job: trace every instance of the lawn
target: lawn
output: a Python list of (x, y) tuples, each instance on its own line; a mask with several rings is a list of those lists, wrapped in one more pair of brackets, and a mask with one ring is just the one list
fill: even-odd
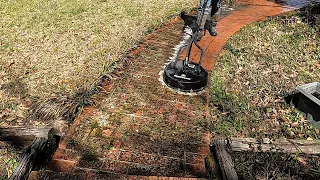
[[(136, 0), (92, 0), (88, 1), (82, 0), (63, 0), (51, 1), (29, 0), (0, 0), (0, 98), (0, 125), (16, 124), (15, 119), (23, 119), (28, 115), (30, 104), (54, 98), (63, 99), (67, 97), (72, 99), (77, 92), (83, 92), (117, 67), (117, 62), (121, 61), (129, 50), (137, 46), (144, 36), (168, 21), (182, 10), (188, 11), (198, 3), (194, 0), (174, 0), (164, 1), (150, 0), (146, 1)], [(21, 125), (27, 122), (17, 122)]]
[(300, 11), (277, 17), (272, 17), (265, 21), (251, 24), (243, 28), (228, 41), (220, 55), (217, 65), (214, 69), (211, 78), (211, 113), (212, 117), (211, 129), (214, 134), (222, 134), (226, 136), (243, 137), (264, 137), (277, 138), (281, 137), (309, 139), (320, 139), (319, 130), (312, 127), (308, 121), (304, 118), (303, 114), (299, 111), (291, 104), (286, 103), (284, 97), (293, 93), (296, 87), (300, 85), (312, 82), (319, 82), (320, 78), (320, 46), (319, 23), (313, 23), (319, 21), (319, 13), (313, 15), (318, 18), (310, 19), (305, 10)]
[[(246, 26), (230, 38), (219, 56), (218, 62), (211, 75), (210, 99), (211, 115), (211, 122), (210, 129), (213, 135), (222, 135), (228, 137), (251, 137), (259, 139), (267, 137), (273, 139), (283, 138), (312, 140), (320, 138), (319, 129), (315, 129), (298, 109), (291, 103), (286, 102), (286, 97), (295, 93), (297, 86), (312, 82), (319, 82), (320, 78), (320, 2), (313, 8), (314, 15), (306, 7), (296, 12), (276, 17), (272, 17), (264, 21), (254, 23)], [(319, 166), (320, 160), (319, 155), (312, 155), (299, 153), (293, 154), (287, 154), (280, 151), (278, 152), (231, 152), (236, 171), (240, 179), (319, 179), (320, 170)]]
[[(96, 87), (102, 76), (107, 75), (121, 64), (127, 53), (133, 48), (137, 47), (142, 39), (148, 34), (168, 22), (183, 10), (188, 11), (199, 3), (195, 0), (169, 0), (165, 1), (151, 0), (67, 0), (44, 1), (38, 0), (0, 0), (0, 126), (4, 127), (11, 126), (34, 126), (49, 125), (52, 121), (40, 121), (46, 119), (55, 120), (61, 118), (67, 120), (72, 120), (68, 114), (75, 114), (81, 110), (81, 106), (86, 105), (92, 93), (85, 93)], [(18, 155), (12, 147), (7, 146), (0, 154), (0, 164), (3, 168), (0, 172), (0, 179), (8, 176), (17, 164)], [(35, 119), (28, 117), (35, 112), (42, 112), (42, 116)], [(54, 113), (58, 116), (49, 116)], [(67, 107), (62, 107), (67, 104)]]

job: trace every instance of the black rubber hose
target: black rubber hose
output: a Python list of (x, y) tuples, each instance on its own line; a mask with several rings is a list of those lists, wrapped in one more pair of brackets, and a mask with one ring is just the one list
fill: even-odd
[(200, 49), (201, 53), (200, 60), (200, 64), (201, 64), (203, 56), (204, 51), (203, 50), (196, 42), (196, 38), (198, 37), (198, 34), (200, 30), (200, 24), (204, 15), (205, 9), (207, 5), (208, 1), (209, 0), (205, 0), (205, 1), (202, 6), (200, 17), (198, 17), (197, 21), (197, 25), (196, 30), (193, 34), (193, 36), (192, 40), (189, 45), (189, 48), (187, 53), (186, 62), (184, 63), (188, 63), (192, 48), (192, 44), (195, 43), (196, 46)]

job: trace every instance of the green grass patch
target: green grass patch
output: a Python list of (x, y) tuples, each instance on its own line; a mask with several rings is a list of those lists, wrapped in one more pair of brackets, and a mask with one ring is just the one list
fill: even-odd
[(17, 154), (15, 153), (13, 148), (12, 147), (8, 147), (0, 150), (0, 164), (2, 168), (0, 170), (0, 179), (4, 179), (2, 180), (8, 179), (18, 165), (18, 158), (19, 158)]

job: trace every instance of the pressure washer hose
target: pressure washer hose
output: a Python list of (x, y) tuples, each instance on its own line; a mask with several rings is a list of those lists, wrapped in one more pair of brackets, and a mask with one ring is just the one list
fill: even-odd
[[(197, 48), (201, 51), (201, 54), (199, 64), (201, 64), (203, 59), (204, 53), (204, 51), (202, 47), (197, 43), (197, 39), (200, 29), (203, 28), (210, 10), (210, 5), (212, 0), (201, 0), (200, 2), (200, 6), (199, 10), (201, 9), (200, 15), (198, 12), (198, 14), (196, 30), (193, 34), (192, 40), (190, 42), (188, 46), (189, 46), (187, 53), (187, 55), (185, 61), (185, 65), (187, 65), (189, 61), (192, 48), (193, 43), (195, 44)], [(206, 12), (207, 14), (204, 21), (203, 19)]]

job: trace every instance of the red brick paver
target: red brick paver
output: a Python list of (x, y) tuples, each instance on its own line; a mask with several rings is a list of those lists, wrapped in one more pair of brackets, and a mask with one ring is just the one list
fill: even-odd
[[(99, 105), (87, 108), (81, 116), (75, 121), (56, 154), (51, 164), (55, 166), (53, 170), (67, 173), (72, 170), (84, 170), (87, 178), (87, 170), (105, 172), (105, 176), (99, 174), (99, 180), (111, 176), (115, 179), (110, 173), (115, 173), (118, 179), (164, 179), (169, 180), (173, 179), (198, 178), (205, 178), (204, 158), (209, 152), (209, 144), (210, 136), (206, 113), (209, 94), (207, 90), (203, 94), (196, 96), (187, 96), (175, 93), (165, 87), (158, 81), (159, 73), (173, 52), (172, 48), (181, 41), (182, 20), (175, 20), (174, 22), (148, 36), (140, 47), (130, 53), (125, 66), (113, 75), (113, 79), (104, 83), (103, 90), (99, 97)], [(304, 0), (295, 0), (285, 6), (266, 0), (240, 0), (237, 4), (246, 5), (219, 21), (217, 28), (218, 36), (212, 37), (207, 34), (199, 43), (206, 51), (203, 64), (206, 69), (212, 70), (219, 54), (228, 39), (244, 26), (250, 23), (293, 10), (308, 2)], [(199, 60), (199, 53), (194, 49), (191, 60)], [(66, 166), (56, 167), (58, 163), (67, 162)], [(96, 176), (91, 174), (90, 178)]]

